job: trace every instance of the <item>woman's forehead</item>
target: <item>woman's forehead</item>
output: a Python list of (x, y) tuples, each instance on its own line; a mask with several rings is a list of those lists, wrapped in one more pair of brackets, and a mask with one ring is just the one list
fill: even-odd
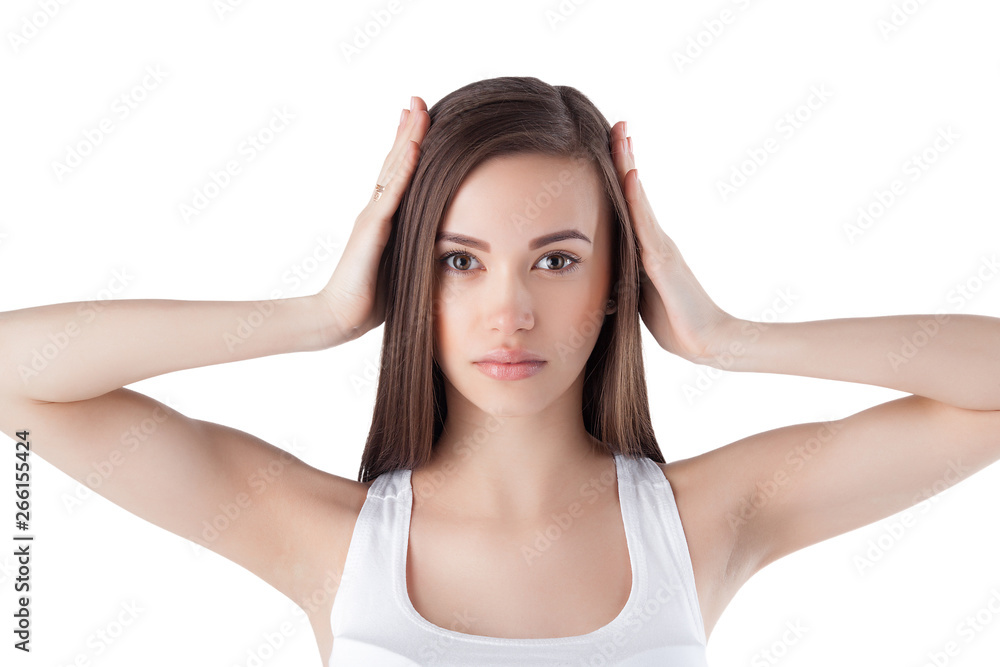
[(523, 246), (540, 236), (574, 228), (594, 242), (606, 217), (608, 209), (603, 185), (593, 164), (579, 159), (535, 154), (519, 154), (492, 158), (479, 165), (466, 176), (452, 200), (439, 229), (439, 234), (458, 234), (486, 241), (520, 240)]

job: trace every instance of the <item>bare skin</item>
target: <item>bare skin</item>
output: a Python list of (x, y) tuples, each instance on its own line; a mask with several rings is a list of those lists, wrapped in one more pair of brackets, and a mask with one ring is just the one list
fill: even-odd
[[(384, 301), (374, 278), (392, 217), (409, 180), (430, 119), (420, 98), (404, 113), (378, 181), (387, 189), (361, 213), (329, 286), (315, 295), (268, 302), (270, 313), (253, 335), (232, 346), (225, 335), (260, 303), (110, 300), (92, 321), (73, 302), (0, 313), (0, 430), (16, 441), (19, 429), (31, 427), (33, 452), (84, 484), (97, 462), (112, 462), (115, 473), (100, 484), (100, 494), (143, 519), (214, 551), (251, 571), (303, 608), (311, 620), (323, 665), (333, 649), (330, 613), (357, 517), (370, 485), (320, 471), (246, 432), (186, 416), (125, 386), (162, 373), (283, 353), (324, 349), (353, 340), (384, 321)], [(607, 221), (587, 174), (580, 174), (568, 210), (553, 204), (522, 231), (481, 213), (447, 220), (445, 225), (492, 245), (452, 264), (481, 274), (441, 279), (452, 297), (435, 311), (435, 354), (447, 376), (449, 419), (431, 462), (412, 472), (415, 488), (444, 477), (413, 506), (407, 564), (408, 595), (421, 616), (445, 628), (464, 609), (475, 619), (460, 631), (506, 637), (574, 636), (598, 629), (619, 614), (632, 582), (617, 493), (606, 493), (551, 552), (568, 557), (544, 559), (529, 573), (508, 552), (573, 497), (582, 482), (614, 465), (580, 424), (581, 371), (594, 339), (584, 334), (566, 354), (555, 354), (555, 346), (603, 311), (609, 288), (606, 259)], [(654, 216), (638, 176), (623, 122), (612, 127), (611, 150), (640, 246), (644, 272), (640, 316), (661, 349), (695, 363), (741, 371), (782, 373), (877, 385), (911, 394), (830, 422), (797, 424), (752, 435), (688, 459), (660, 466), (674, 491), (692, 562), (707, 636), (738, 589), (759, 569), (792, 552), (897, 513), (940, 491), (953, 470), (963, 479), (1000, 458), (1000, 358), (994, 351), (1000, 319), (952, 314), (917, 353), (892, 363), (900, 341), (926, 329), (929, 314), (771, 324), (764, 330), (726, 314), (710, 299)], [(466, 190), (472, 204), (488, 198), (497, 217), (497, 205), (529, 193), (531, 179), (548, 179), (570, 165), (536, 155), (487, 164)], [(482, 374), (473, 363), (496, 346), (530, 348), (547, 362), (540, 373), (524, 380), (499, 381)], [(204, 534), (202, 525), (242, 494), (253, 497), (253, 508), (216, 537)], [(528, 248), (530, 238), (567, 227), (569, 218), (594, 244), (567, 239), (543, 248)], [(39, 372), (31, 355), (73, 324), (73, 340)], [(584, 259), (581, 270), (554, 278), (548, 253), (570, 251)], [(281, 471), (262, 494), (249, 485), (255, 471), (277, 463)], [(462, 445), (479, 427), (500, 425), (470, 457)], [(460, 577), (473, 569), (512, 574), (506, 580)], [(764, 502), (749, 503), (767, 483), (779, 489)], [(136, 448), (123, 436), (141, 427), (146, 437)], [(479, 541), (455, 538), (473, 530)]]

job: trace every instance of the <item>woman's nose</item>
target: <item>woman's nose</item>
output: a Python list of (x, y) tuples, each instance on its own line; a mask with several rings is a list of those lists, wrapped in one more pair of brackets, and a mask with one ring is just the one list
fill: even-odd
[(509, 279), (498, 285), (491, 286), (489, 296), (484, 299), (483, 306), (489, 308), (488, 315), (491, 325), (505, 334), (511, 334), (520, 329), (530, 329), (533, 325), (533, 306), (534, 300), (522, 282), (516, 279)]

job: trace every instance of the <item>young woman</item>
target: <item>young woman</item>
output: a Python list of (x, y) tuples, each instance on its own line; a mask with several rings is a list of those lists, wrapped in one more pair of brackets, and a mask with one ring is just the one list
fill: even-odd
[[(63, 331), (78, 305), (66, 303), (0, 313), (0, 429), (12, 438), (28, 424), (34, 452), (83, 483), (95, 460), (127, 459), (98, 491), (127, 510), (239, 563), (288, 596), (308, 613), (324, 664), (705, 665), (706, 640), (729, 601), (754, 573), (782, 556), (914, 506), (961, 459), (964, 478), (1000, 458), (1000, 370), (990, 346), (1000, 333), (1000, 320), (981, 316), (898, 316), (771, 324), (765, 330), (725, 312), (706, 293), (652, 213), (638, 177), (625, 122), (612, 126), (580, 91), (531, 78), (503, 77), (465, 85), (428, 109), (419, 97), (402, 113), (396, 139), (329, 284), (315, 295), (266, 303), (114, 300), (39, 372), (32, 371), (32, 352)], [(124, 385), (167, 372), (288, 352), (325, 349), (356, 339), (385, 322), (376, 407), (357, 482), (325, 473), (246, 433), (186, 416)], [(879, 385), (913, 394), (831, 422), (798, 424), (761, 433), (689, 459), (666, 463), (652, 431), (642, 365), (640, 318), (664, 351), (714, 368), (799, 375)], [(207, 538), (199, 528), (227, 504), (244, 508), (239, 520)], [(121, 435), (144, 422), (156, 425), (143, 447), (127, 448)], [(251, 311), (259, 313), (254, 329), (235, 341), (225, 334)], [(262, 493), (256, 488), (261, 470), (274, 469)], [(900, 340), (919, 340), (921, 345), (900, 349)]]

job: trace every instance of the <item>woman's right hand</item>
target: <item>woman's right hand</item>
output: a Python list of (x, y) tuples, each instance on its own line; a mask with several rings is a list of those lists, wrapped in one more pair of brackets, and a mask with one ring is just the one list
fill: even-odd
[(418, 161), (421, 143), (430, 124), (426, 105), (420, 97), (413, 97), (411, 107), (403, 112), (394, 143), (375, 182), (385, 188), (378, 200), (374, 200), (374, 187), (367, 204), (356, 220), (345, 249), (328, 284), (315, 295), (322, 311), (324, 347), (328, 347), (355, 339), (385, 322), (386, 286), (378, 283), (380, 261), (390, 234), (393, 216), (409, 183)]

